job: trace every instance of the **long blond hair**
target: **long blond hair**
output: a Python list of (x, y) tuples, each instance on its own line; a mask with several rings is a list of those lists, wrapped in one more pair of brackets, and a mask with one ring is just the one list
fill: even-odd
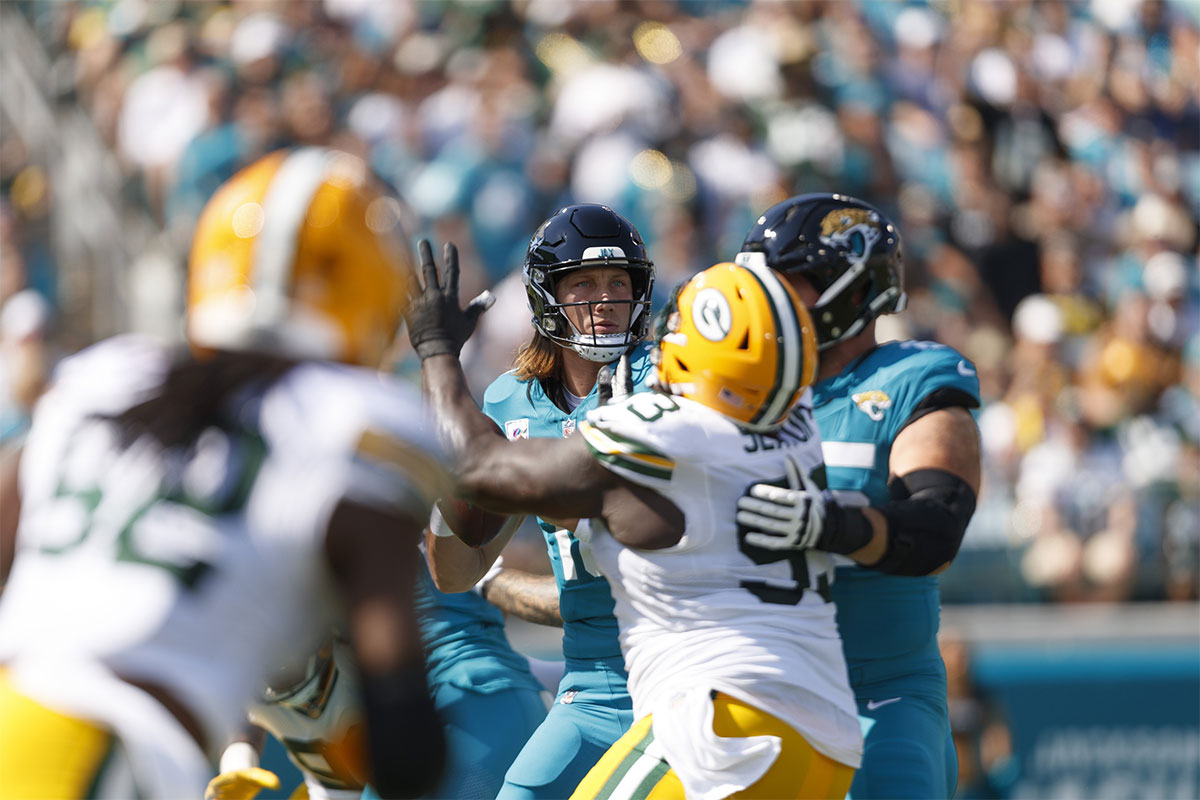
[(530, 341), (521, 347), (513, 361), (513, 369), (516, 379), (523, 381), (537, 380), (545, 382), (561, 380), (563, 358), (560, 346), (535, 330)]

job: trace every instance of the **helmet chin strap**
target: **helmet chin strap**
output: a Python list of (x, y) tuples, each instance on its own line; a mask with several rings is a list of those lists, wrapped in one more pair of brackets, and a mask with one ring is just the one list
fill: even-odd
[[(570, 347), (586, 360), (598, 363), (607, 364), (617, 360), (633, 342), (628, 338), (628, 333), (588, 338), (597, 340), (597, 344), (586, 344), (572, 337)], [(611, 344), (599, 344), (602, 340), (620, 340)]]

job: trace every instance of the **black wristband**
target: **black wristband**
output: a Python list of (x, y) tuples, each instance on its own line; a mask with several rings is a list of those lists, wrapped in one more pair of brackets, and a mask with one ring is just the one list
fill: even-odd
[(413, 348), (421, 361), (437, 355), (445, 355), (458, 356), (461, 348), (452, 338), (441, 336), (413, 340)]
[(841, 506), (831, 501), (827, 503), (824, 525), (816, 545), (816, 549), (837, 554), (847, 555), (860, 549), (870, 542), (874, 534), (874, 530), (869, 520), (860, 508)]

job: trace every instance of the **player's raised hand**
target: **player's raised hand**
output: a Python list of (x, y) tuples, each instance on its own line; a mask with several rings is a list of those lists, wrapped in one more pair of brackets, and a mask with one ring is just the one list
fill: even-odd
[(824, 527), (826, 512), (824, 494), (811, 478), (789, 458), (786, 465), (786, 488), (767, 483), (754, 484), (746, 495), (738, 499), (737, 523), (750, 529), (744, 539), (751, 545), (771, 550), (808, 549), (817, 545)]
[(494, 295), (486, 290), (470, 301), (464, 309), (458, 305), (459, 271), (457, 248), (451, 243), (446, 243), (444, 248), (441, 280), (430, 242), (423, 238), (418, 244), (420, 271), (423, 285), (419, 294), (414, 298), (405, 315), (410, 339), (417, 354), (423, 360), (438, 355), (450, 355), (457, 357), (463, 345), (474, 330), (480, 315), (494, 303)]

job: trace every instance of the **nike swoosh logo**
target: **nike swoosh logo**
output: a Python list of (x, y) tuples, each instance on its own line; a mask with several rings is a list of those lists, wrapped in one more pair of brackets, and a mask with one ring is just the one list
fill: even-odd
[(959, 361), (957, 365), (957, 370), (959, 374), (965, 377), (973, 377), (976, 373), (974, 369), (967, 365), (965, 361)]
[(897, 702), (903, 699), (900, 696), (880, 701), (868, 701), (867, 706), (867, 710), (872, 711), (889, 704)]

